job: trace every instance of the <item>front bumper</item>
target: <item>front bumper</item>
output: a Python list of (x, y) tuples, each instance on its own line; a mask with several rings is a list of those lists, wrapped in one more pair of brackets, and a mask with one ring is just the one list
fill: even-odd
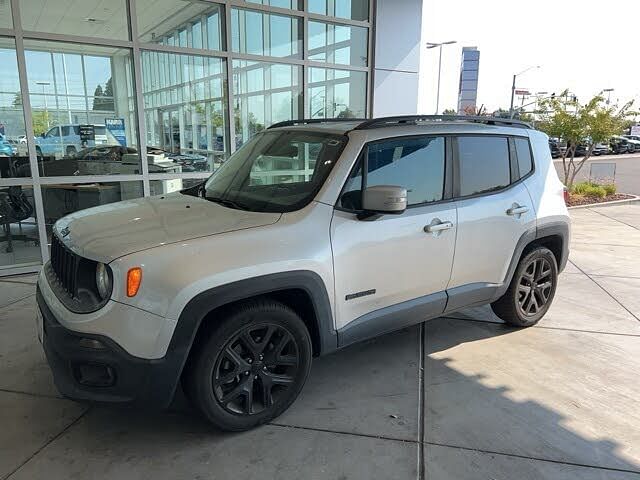
[(184, 356), (168, 353), (164, 358), (149, 360), (132, 356), (107, 336), (72, 331), (62, 326), (50, 310), (38, 286), (36, 294), (37, 304), (42, 316), (42, 344), (49, 364), (53, 373), (55, 385), (63, 396), (75, 400), (138, 406), (146, 408), (161, 409), (168, 407), (172, 400), (183, 364)]

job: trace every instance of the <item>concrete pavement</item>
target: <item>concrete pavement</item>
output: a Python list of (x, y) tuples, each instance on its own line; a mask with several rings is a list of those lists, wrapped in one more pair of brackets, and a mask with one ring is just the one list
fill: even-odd
[(640, 301), (640, 203), (624, 205), (573, 210), (574, 226), (571, 262), (563, 274), (553, 307), (537, 327), (521, 330), (506, 327), (484, 306), (360, 344), (314, 362), (310, 378), (296, 404), (272, 424), (243, 434), (226, 434), (212, 430), (179, 398), (169, 413), (155, 413), (84, 406), (59, 397), (34, 335), (34, 276), (0, 280), (0, 426), (0, 479), (172, 479), (176, 478), (239, 479), (502, 479), (640, 479), (640, 381)]

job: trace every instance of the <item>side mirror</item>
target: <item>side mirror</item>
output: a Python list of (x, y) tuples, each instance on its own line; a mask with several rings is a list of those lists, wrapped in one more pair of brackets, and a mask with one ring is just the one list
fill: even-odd
[(401, 186), (383, 185), (379, 185), (366, 188), (363, 194), (362, 207), (365, 212), (388, 214), (401, 214), (407, 209), (407, 190)]

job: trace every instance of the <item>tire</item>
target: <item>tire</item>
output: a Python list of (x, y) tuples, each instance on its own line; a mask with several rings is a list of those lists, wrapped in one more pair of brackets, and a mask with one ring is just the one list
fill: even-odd
[(36, 147), (36, 155), (39, 157), (43, 157), (42, 151), (40, 147)]
[[(557, 286), (558, 268), (554, 254), (547, 248), (539, 246), (527, 252), (519, 262), (507, 291), (497, 300), (491, 304), (492, 311), (508, 324), (519, 327), (529, 327), (534, 325), (545, 315), (553, 300)], [(532, 282), (535, 287), (532, 293), (531, 288)]]
[(66, 148), (66, 154), (67, 156), (71, 156), (77, 153), (76, 147), (70, 146)]
[(183, 384), (186, 395), (194, 405), (214, 426), (227, 431), (244, 431), (265, 423), (279, 416), (294, 402), (304, 385), (310, 369), (312, 356), (312, 347), (310, 335), (303, 321), (293, 310), (281, 303), (269, 300), (255, 300), (231, 309), (193, 353), (183, 376)]

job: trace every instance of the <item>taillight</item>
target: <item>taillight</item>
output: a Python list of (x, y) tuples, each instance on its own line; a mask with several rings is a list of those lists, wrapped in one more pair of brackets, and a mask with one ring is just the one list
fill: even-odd
[(563, 194), (565, 205), (568, 205), (570, 197), (569, 196), (569, 192), (567, 188), (565, 187), (563, 187)]

